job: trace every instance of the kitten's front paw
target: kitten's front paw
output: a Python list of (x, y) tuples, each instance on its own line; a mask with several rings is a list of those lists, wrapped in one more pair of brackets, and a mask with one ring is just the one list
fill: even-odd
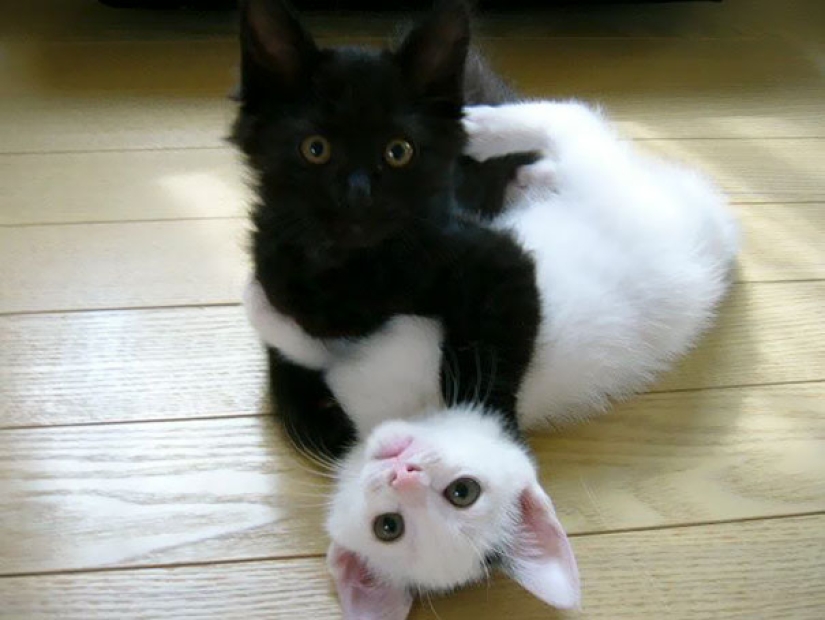
[(244, 289), (242, 296), (242, 303), (250, 323), (254, 326), (261, 324), (265, 317), (271, 313), (272, 309), (261, 284), (257, 279), (253, 277), (249, 280)]
[(254, 276), (247, 284), (243, 294), (243, 305), (249, 322), (261, 340), (268, 346), (276, 349), (293, 362), (310, 368), (321, 369), (328, 363), (329, 354), (324, 343), (309, 336), (292, 317), (283, 315), (272, 306), (260, 282)]
[(490, 106), (472, 106), (464, 109), (463, 125), (468, 137), (468, 143), (465, 149), (465, 154), (474, 159), (481, 162), (507, 153), (502, 151), (501, 145), (503, 134), (507, 129), (507, 116), (502, 114), (502, 109)]
[(463, 125), (469, 139), (465, 150), (465, 154), (479, 161), (515, 153), (538, 152), (546, 157), (551, 156), (554, 150), (548, 135), (548, 125), (542, 109), (530, 104), (511, 104), (500, 106), (472, 106), (464, 109)]

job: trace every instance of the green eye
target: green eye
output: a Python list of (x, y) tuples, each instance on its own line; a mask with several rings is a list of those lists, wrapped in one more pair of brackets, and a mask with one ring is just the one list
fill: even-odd
[(404, 520), (401, 514), (397, 513), (387, 513), (377, 516), (373, 523), (373, 532), (378, 540), (384, 542), (393, 542), (399, 539), (403, 536), (405, 529)]
[(307, 162), (314, 164), (323, 164), (328, 162), (331, 156), (331, 146), (328, 140), (322, 136), (318, 135), (313, 135), (304, 139), (301, 144), (300, 149), (302, 155)]
[(447, 486), (444, 492), (444, 497), (454, 506), (458, 508), (466, 508), (474, 504), (480, 496), (482, 490), (480, 485), (475, 479), (467, 477), (457, 479)]
[(411, 143), (402, 139), (396, 139), (389, 142), (385, 148), (384, 157), (386, 161), (390, 166), (398, 168), (406, 166), (412, 160), (414, 153), (414, 149)]

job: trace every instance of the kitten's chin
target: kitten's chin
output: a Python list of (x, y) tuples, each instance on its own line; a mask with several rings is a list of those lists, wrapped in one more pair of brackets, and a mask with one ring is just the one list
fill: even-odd
[(378, 247), (399, 234), (397, 223), (384, 217), (380, 214), (375, 214), (368, 219), (362, 219), (358, 221), (342, 221), (338, 220), (330, 221), (326, 227), (326, 237), (330, 247), (350, 251), (367, 250)]

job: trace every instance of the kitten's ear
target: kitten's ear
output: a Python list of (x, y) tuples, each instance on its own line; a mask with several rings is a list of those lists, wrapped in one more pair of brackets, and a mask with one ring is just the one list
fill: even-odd
[(581, 598), (578, 568), (570, 543), (556, 515), (551, 501), (536, 482), (520, 495), (520, 527), (515, 546), (507, 571), (513, 579), (544, 602), (561, 609), (579, 608)]
[(294, 89), (301, 85), (318, 56), (318, 49), (309, 33), (303, 28), (292, 9), (282, 0), (242, 0), (240, 4), (241, 25), (240, 30), (241, 52), (241, 82), (239, 98), (247, 103), (264, 94), (288, 97)]
[(396, 59), (417, 96), (423, 99), (446, 103), (459, 107), (463, 105), (463, 78), (470, 37), (469, 8), (464, 0), (439, 0), (431, 12), (407, 36), (396, 53)]
[(387, 585), (376, 579), (362, 559), (353, 552), (332, 542), (327, 555), (328, 565), (335, 581), (339, 599), (342, 607), (344, 620), (406, 620), (412, 604), (412, 596), (405, 590)]

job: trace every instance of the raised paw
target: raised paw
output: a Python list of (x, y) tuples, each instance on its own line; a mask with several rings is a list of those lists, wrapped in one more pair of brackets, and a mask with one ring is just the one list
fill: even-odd
[(547, 152), (550, 146), (545, 126), (540, 115), (528, 104), (511, 104), (496, 107), (488, 106), (472, 106), (464, 109), (463, 125), (469, 139), (465, 150), (465, 154), (479, 161), (520, 152)]
[(473, 106), (464, 109), (463, 125), (468, 137), (468, 143), (465, 149), (465, 154), (480, 162), (503, 154), (499, 144), (502, 131), (506, 128), (506, 123), (502, 120), (501, 108), (489, 106)]

